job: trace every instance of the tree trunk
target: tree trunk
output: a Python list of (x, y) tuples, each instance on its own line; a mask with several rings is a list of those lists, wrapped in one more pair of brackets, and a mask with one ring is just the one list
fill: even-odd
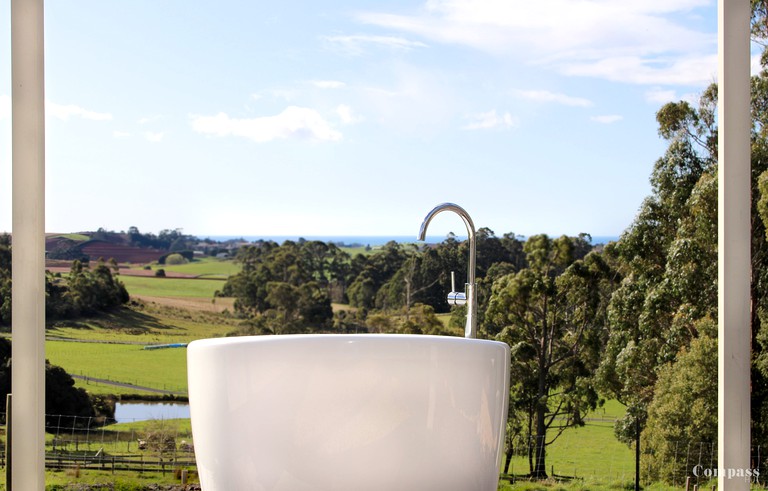
[(636, 417), (635, 422), (635, 484), (634, 491), (640, 491), (640, 459), (641, 455), (640, 450), (640, 438), (641, 434), (640, 423), (639, 417)]
[(545, 448), (546, 440), (546, 430), (545, 417), (546, 407), (542, 405), (538, 405), (536, 413), (536, 418), (535, 467), (531, 477), (539, 479), (544, 479), (548, 477), (546, 471), (546, 452)]
[(405, 315), (405, 322), (408, 323), (410, 322), (410, 317), (411, 295), (411, 282), (410, 278), (406, 278), (405, 281), (406, 286)]
[(534, 468), (533, 451), (535, 445), (529, 440), (533, 438), (532, 428), (533, 424), (534, 406), (530, 405), (528, 412), (528, 433), (529, 441), (527, 447), (528, 458), (529, 464), (529, 474), (533, 475)]
[[(546, 442), (546, 420), (547, 404), (546, 400), (547, 392), (547, 368), (546, 364), (547, 342), (547, 335), (542, 337), (542, 346), (539, 356), (538, 387), (536, 405), (536, 438), (535, 447), (536, 451), (535, 462), (535, 467), (532, 473), (532, 477), (540, 479), (547, 478), (546, 467), (546, 454), (545, 450)], [(546, 334), (546, 325), (544, 331)]]

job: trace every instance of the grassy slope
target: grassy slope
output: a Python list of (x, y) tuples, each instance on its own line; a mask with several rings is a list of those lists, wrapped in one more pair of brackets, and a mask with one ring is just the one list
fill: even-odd
[[(71, 374), (100, 378), (160, 389), (186, 392), (187, 383), (186, 374), (186, 349), (180, 348), (153, 350), (145, 350), (139, 345), (92, 343), (79, 343), (59, 341), (46, 341), (46, 357), (54, 364), (62, 367)], [(88, 388), (88, 383), (77, 384)]]
[(120, 275), (119, 279), (123, 282), (130, 294), (135, 295), (162, 297), (187, 297), (212, 299), (216, 291), (222, 289), (224, 285), (224, 281), (217, 279), (162, 278)]
[(178, 265), (153, 265), (152, 270), (162, 269), (169, 271), (193, 275), (205, 278), (221, 279), (225, 279), (229, 276), (239, 272), (241, 268), (239, 264), (231, 260), (223, 260), (207, 257), (205, 258), (197, 259), (186, 264)]
[[(189, 342), (193, 340), (221, 336), (232, 330), (237, 321), (210, 312), (194, 312), (151, 303), (88, 319), (57, 322), (46, 331), (49, 337), (91, 341), (86, 343), (51, 341), (46, 342), (46, 356), (53, 363), (74, 374), (129, 383), (141, 386), (178, 391), (186, 391), (186, 349), (173, 349), (144, 351), (141, 345)], [(157, 278), (120, 276), (130, 294), (172, 298), (200, 298), (210, 301), (213, 297), (213, 292), (223, 286), (222, 280)], [(118, 387), (77, 380), (76, 385), (95, 393), (138, 393), (135, 389)], [(231, 265), (217, 260), (208, 265), (215, 274), (224, 274)], [(222, 268), (216, 272), (212, 265)]]
[[(593, 480), (624, 482), (634, 480), (634, 452), (616, 439), (613, 432), (613, 421), (624, 413), (624, 407), (616, 401), (607, 401), (605, 406), (588, 415), (585, 426), (567, 429), (552, 445), (547, 447), (547, 472), (551, 474), (553, 470), (556, 476), (576, 477)], [(528, 473), (530, 468), (526, 457), (514, 457), (508, 473), (520, 475)]]

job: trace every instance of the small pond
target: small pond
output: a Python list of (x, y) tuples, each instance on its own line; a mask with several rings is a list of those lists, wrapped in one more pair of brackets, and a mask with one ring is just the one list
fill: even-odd
[(130, 401), (116, 403), (115, 414), (115, 418), (118, 423), (123, 423), (136, 421), (178, 419), (183, 418), (190, 418), (189, 404), (185, 402), (156, 402)]

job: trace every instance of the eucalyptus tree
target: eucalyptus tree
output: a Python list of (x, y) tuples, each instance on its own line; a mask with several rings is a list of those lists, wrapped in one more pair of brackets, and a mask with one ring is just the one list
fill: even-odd
[(531, 438), (529, 457), (531, 475), (538, 478), (546, 477), (546, 448), (568, 427), (582, 424), (585, 411), (596, 408), (598, 397), (591, 380), (605, 339), (605, 309), (612, 287), (613, 271), (598, 253), (591, 253), (580, 260), (576, 240), (565, 236), (553, 239), (541, 234), (528, 239), (523, 247), (528, 267), (499, 278), (493, 283), (484, 329), (489, 334), (509, 344), (512, 350), (511, 378), (514, 404), (511, 413), (527, 416), (528, 433)]
[(401, 244), (390, 240), (380, 251), (367, 257), (358, 254), (353, 260), (353, 269), (360, 270), (349, 286), (348, 293), (350, 305), (368, 310), (377, 307), (376, 298), (379, 291), (401, 267), (408, 257)]
[[(717, 321), (708, 317), (695, 322), (700, 334), (681, 350), (676, 360), (659, 367), (655, 395), (648, 407), (648, 423), (642, 435), (643, 446), (655, 449), (644, 454), (643, 468), (646, 472), (645, 480), (663, 480), (669, 482), (681, 482), (695, 466), (701, 464), (703, 455), (708, 468), (715, 453), (715, 443), (717, 439), (717, 393), (716, 389), (718, 372), (717, 361)], [(679, 449), (687, 449), (684, 453)]]
[[(275, 333), (300, 331), (305, 329), (324, 328), (329, 324), (333, 314), (331, 309), (329, 279), (332, 275), (329, 267), (339, 255), (338, 249), (315, 241), (286, 241), (281, 245), (268, 241), (240, 248), (236, 259), (243, 266), (239, 272), (228, 279), (220, 295), (236, 297), (234, 309), (244, 317), (258, 320), (257, 324), (262, 331)], [(342, 269), (336, 266), (332, 273), (343, 273)]]
[(602, 391), (628, 407), (625, 416), (616, 422), (615, 431), (620, 440), (638, 445), (641, 432), (647, 422), (649, 403), (654, 399), (659, 367), (673, 362), (698, 334), (696, 326), (699, 320), (716, 315), (717, 295), (717, 230), (716, 130), (713, 126), (716, 90), (711, 86), (703, 95), (697, 109), (684, 101), (665, 104), (657, 114), (660, 135), (670, 141), (665, 155), (656, 162), (651, 176), (652, 194), (644, 200), (636, 219), (622, 235), (617, 245), (607, 252), (614, 257), (623, 279), (611, 299), (607, 314), (610, 327), (610, 335), (597, 377)]

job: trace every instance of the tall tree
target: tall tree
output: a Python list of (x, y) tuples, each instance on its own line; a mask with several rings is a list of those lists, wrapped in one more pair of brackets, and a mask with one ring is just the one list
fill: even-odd
[(564, 236), (556, 239), (539, 234), (528, 239), (524, 246), (528, 267), (503, 277), (494, 282), (486, 319), (486, 331), (509, 344), (512, 350), (512, 387), (520, 392), (530, 391), (519, 409), (528, 409), (530, 434), (532, 439), (531, 476), (539, 478), (546, 477), (546, 449), (567, 427), (583, 424), (582, 414), (596, 407), (598, 398), (590, 380), (596, 367), (604, 336), (604, 314), (612, 277), (611, 270), (598, 254), (591, 254), (581, 260), (577, 255), (576, 240)]
[(651, 177), (652, 195), (645, 199), (635, 220), (622, 236), (615, 249), (610, 249), (623, 276), (622, 282), (612, 297), (608, 311), (611, 332), (598, 374), (601, 391), (627, 405), (628, 410), (615, 426), (617, 437), (629, 444), (638, 444), (641, 431), (647, 421), (648, 407), (653, 399), (658, 375), (657, 367), (672, 362), (697, 334), (695, 322), (707, 316), (716, 316), (717, 276), (716, 228), (717, 195), (715, 170), (716, 134), (713, 126), (716, 90), (711, 86), (703, 95), (697, 109), (685, 101), (665, 104), (657, 114), (660, 135), (670, 141), (665, 155), (656, 162)]

